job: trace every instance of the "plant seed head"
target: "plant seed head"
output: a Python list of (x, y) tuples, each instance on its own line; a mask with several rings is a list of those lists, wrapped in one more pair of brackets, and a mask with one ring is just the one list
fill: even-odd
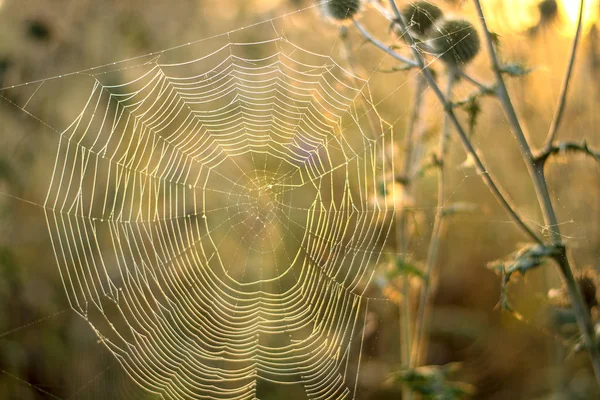
[(540, 15), (540, 23), (542, 24), (550, 22), (554, 20), (558, 15), (558, 6), (556, 0), (543, 0), (538, 4), (538, 8)]
[(598, 283), (598, 279), (597, 275), (594, 270), (589, 269), (585, 269), (576, 276), (576, 280), (579, 286), (579, 289), (586, 305), (589, 310), (598, 305), (597, 292)]
[[(597, 272), (590, 268), (586, 268), (576, 274), (575, 279), (582, 296), (587, 309), (591, 311), (595, 307), (599, 305), (597, 294), (598, 294), (598, 288), (600, 284), (600, 280)], [(548, 294), (551, 303), (558, 307), (565, 308), (570, 307), (571, 303), (568, 295), (566, 286), (563, 284), (561, 288), (551, 290)]]
[(537, 7), (539, 14), (539, 19), (538, 23), (529, 29), (528, 32), (530, 35), (534, 36), (540, 32), (540, 30), (550, 26), (559, 19), (559, 10), (557, 0), (543, 0), (538, 3)]
[(475, 27), (469, 22), (465, 20), (453, 19), (449, 19), (443, 21), (433, 29), (431, 36), (430, 44), (435, 54), (439, 55), (440, 59), (450, 66), (460, 67), (471, 61), (479, 52), (481, 45), (479, 36)]
[(361, 0), (326, 0), (321, 2), (321, 10), (326, 17), (338, 23), (345, 23), (350, 21), (357, 16), (361, 9)]
[(402, 10), (402, 15), (408, 26), (410, 33), (421, 36), (425, 35), (431, 28), (435, 22), (443, 16), (442, 10), (434, 4), (427, 1), (418, 1), (411, 3)]

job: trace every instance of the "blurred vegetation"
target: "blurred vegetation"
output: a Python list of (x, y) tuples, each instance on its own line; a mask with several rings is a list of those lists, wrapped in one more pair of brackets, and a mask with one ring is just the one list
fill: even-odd
[[(55, 127), (65, 127), (81, 102), (78, 93), (57, 86), (38, 97), (33, 88), (3, 91), (0, 106), (0, 220), (0, 399), (134, 399), (157, 398), (145, 393), (132, 382), (82, 319), (70, 311), (57, 270), (41, 204), (47, 185), (43, 178), (54, 160), (56, 132), (44, 127), (40, 120)], [(454, 203), (477, 204), (477, 210), (454, 215), (439, 250), (443, 260), (432, 315), (431, 336), (427, 346), (427, 365), (461, 365), (452, 378), (465, 383), (475, 399), (591, 399), (600, 397), (586, 354), (576, 352), (555, 329), (547, 289), (561, 287), (558, 275), (549, 280), (537, 269), (508, 287), (511, 304), (524, 318), (518, 319), (499, 310), (501, 278), (485, 267), (488, 262), (505, 257), (523, 244), (525, 239), (492, 198), (475, 171), (469, 168), (460, 144), (453, 139), (447, 159), (447, 195)], [(116, 0), (0, 0), (0, 86), (4, 87), (105, 64), (222, 33), (310, 6), (312, 2), (299, 0), (184, 0), (172, 1)], [(534, 144), (541, 145), (552, 118), (574, 28), (568, 15), (552, 9), (548, 2), (489, 1), (492, 28), (501, 35), (502, 57), (534, 69), (527, 76), (510, 79), (510, 90)], [(580, 155), (562, 155), (549, 164), (549, 182), (564, 237), (579, 268), (600, 269), (600, 164)], [(484, 98), (472, 138), (487, 162), (529, 221), (544, 232), (542, 219), (516, 143), (495, 100)], [(592, 19), (586, 26), (560, 139), (581, 140), (600, 148), (600, 52), (598, 28)], [(388, 379), (399, 363), (399, 325), (397, 307), (373, 307), (368, 317), (374, 328), (366, 335), (359, 383), (361, 399), (398, 399), (401, 393)], [(393, 124), (399, 142), (405, 132), (415, 71), (381, 74), (374, 70), (391, 68), (394, 64), (351, 32), (359, 72), (370, 78), (373, 95), (384, 118)], [(292, 42), (345, 61), (337, 44), (337, 28), (324, 24), (313, 8), (274, 23)], [(425, 259), (435, 210), (435, 173), (425, 169), (415, 193), (412, 223), (414, 234), (409, 239), (410, 259)], [(440, 125), (442, 111), (437, 103), (428, 98), (423, 130), (433, 144)], [(474, 17), (468, 1), (437, 2), (451, 12)], [(376, 14), (367, 10), (361, 19), (383, 35), (388, 34)], [(398, 301), (394, 288), (372, 286), (372, 294)], [(478, 57), (472, 67), (484, 80), (492, 78), (484, 67), (486, 58)], [(272, 26), (249, 31), (247, 40), (256, 40)], [(293, 397), (275, 388), (265, 398)], [(27, 104), (26, 110), (41, 119), (34, 119), (10, 103)], [(420, 385), (424, 376), (400, 377)], [(192, 46), (190, 55), (202, 54), (202, 46)], [(460, 83), (456, 90), (468, 95), (469, 91)], [(445, 390), (464, 389), (443, 383)], [(400, 267), (414, 271), (416, 267), (408, 263)], [(59, 104), (50, 92), (67, 101)], [(438, 378), (442, 372), (424, 371)]]

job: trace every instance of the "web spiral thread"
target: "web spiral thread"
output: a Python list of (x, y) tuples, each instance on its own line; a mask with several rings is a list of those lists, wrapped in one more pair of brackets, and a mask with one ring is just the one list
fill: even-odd
[(392, 142), (392, 128), (379, 117), (372, 103), (367, 82), (345, 71), (329, 57), (306, 51), (282, 38), (256, 43), (229, 43), (199, 59), (178, 63), (149, 62), (135, 68), (135, 79), (115, 84), (114, 74), (95, 75), (90, 94), (79, 115), (61, 135), (45, 205), (48, 226), (63, 283), (71, 306), (89, 322), (97, 335), (139, 385), (166, 398), (260, 399), (261, 385), (295, 385), (311, 399), (355, 398), (369, 298), (365, 295), (394, 213), (392, 201), (380, 193), (393, 178), (393, 159), (387, 155)]

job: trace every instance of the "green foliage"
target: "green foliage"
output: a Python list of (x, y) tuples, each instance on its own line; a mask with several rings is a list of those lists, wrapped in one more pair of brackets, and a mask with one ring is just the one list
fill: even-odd
[(481, 112), (481, 107), (479, 103), (479, 97), (472, 97), (468, 101), (463, 108), (467, 112), (469, 119), (469, 129), (471, 133), (473, 132), (477, 123), (477, 119)]
[(519, 63), (513, 63), (511, 64), (506, 64), (500, 67), (501, 72), (510, 76), (517, 77), (523, 76), (527, 75), (533, 71), (533, 69), (528, 67), (523, 64)]
[(397, 256), (394, 262), (387, 272), (387, 278), (390, 279), (400, 276), (415, 276), (424, 279), (425, 275), (421, 268), (414, 262), (408, 258), (404, 256)]
[(441, 366), (423, 366), (415, 368), (403, 370), (395, 373), (391, 376), (391, 382), (408, 386), (414, 392), (422, 395), (424, 399), (441, 400), (457, 400), (462, 399), (472, 394), (474, 390), (472, 386), (461, 382), (454, 382), (450, 380), (450, 376), (458, 370), (460, 364), (454, 363)]
[(513, 253), (512, 258), (506, 261), (494, 261), (489, 264), (489, 268), (504, 272), (508, 275), (508, 279), (513, 274), (517, 272), (523, 275), (528, 271), (541, 265), (547, 258), (557, 256), (560, 252), (562, 248), (558, 246), (538, 244), (531, 244), (525, 246)]
[(472, 94), (465, 99), (460, 101), (454, 102), (453, 105), (455, 107), (460, 107), (467, 113), (468, 117), (469, 128), (469, 132), (471, 135), (474, 131), (478, 121), (478, 119), (482, 111), (480, 101), (482, 97), (495, 95), (495, 87), (481, 87), (478, 91)]
[(496, 48), (497, 49), (499, 49), (501, 45), (500, 36), (498, 33), (494, 32), (489, 32), (490, 37), (493, 44)]
[(564, 252), (564, 248), (558, 245), (528, 244), (512, 254), (507, 260), (497, 260), (489, 263), (487, 267), (500, 273), (502, 278), (501, 297), (500, 304), (503, 309), (512, 312), (514, 311), (508, 302), (507, 288), (513, 274), (518, 273), (524, 276), (527, 272), (540, 266), (545, 262), (547, 258), (554, 257)]

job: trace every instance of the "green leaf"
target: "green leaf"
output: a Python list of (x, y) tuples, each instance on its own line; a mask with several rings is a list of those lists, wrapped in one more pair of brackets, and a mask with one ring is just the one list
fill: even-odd
[(518, 272), (522, 275), (525, 275), (526, 272), (532, 269), (536, 268), (544, 263), (542, 259), (535, 257), (523, 257), (505, 266), (505, 270), (508, 275), (512, 275), (513, 273)]
[(520, 76), (524, 76), (532, 72), (534, 70), (522, 64), (516, 63), (513, 64), (507, 64), (503, 66), (500, 67), (500, 71), (511, 76), (517, 77)]
[(477, 123), (478, 116), (479, 116), (482, 110), (479, 101), (479, 97), (472, 97), (463, 107), (467, 113), (469, 117), (469, 128), (471, 133), (473, 132)]
[(493, 44), (496, 48), (500, 48), (501, 46), (500, 35), (497, 33), (493, 32), (489, 32)]
[(529, 244), (524, 246), (520, 249), (512, 253), (512, 259), (504, 260), (497, 260), (488, 264), (489, 268), (505, 272), (508, 279), (514, 272), (519, 272), (524, 275), (528, 271), (541, 265), (547, 258), (559, 255), (562, 250), (562, 247), (557, 245)]
[(426, 278), (422, 271), (417, 265), (406, 258), (398, 255), (392, 268), (388, 271), (387, 278), (393, 278), (399, 276), (416, 276), (422, 279)]
[(426, 399), (431, 399), (458, 400), (466, 397), (472, 394), (474, 390), (472, 386), (461, 382), (454, 382), (449, 379), (451, 374), (458, 370), (460, 364), (454, 363), (441, 366), (423, 366), (415, 368), (402, 370), (392, 374), (391, 379), (393, 383), (397, 383), (408, 386), (412, 391), (421, 395)]
[(524, 276), (530, 270), (538, 267), (545, 263), (546, 259), (559, 255), (565, 251), (563, 245), (545, 245), (537, 244), (527, 244), (520, 249), (512, 253), (512, 259), (504, 260), (498, 260), (488, 263), (488, 268), (495, 270), (501, 274), (502, 278), (501, 297), (500, 304), (502, 308), (511, 312), (515, 313), (508, 301), (507, 287), (512, 275), (517, 272)]

